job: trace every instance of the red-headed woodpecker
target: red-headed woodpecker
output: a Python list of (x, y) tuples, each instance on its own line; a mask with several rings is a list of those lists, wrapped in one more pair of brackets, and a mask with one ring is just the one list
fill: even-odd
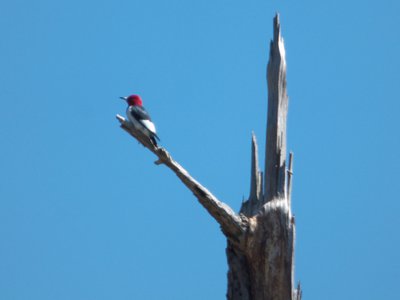
[(143, 103), (141, 97), (137, 95), (131, 95), (127, 97), (119, 97), (126, 101), (128, 105), (126, 112), (128, 118), (135, 128), (136, 129), (141, 131), (145, 135), (150, 138), (150, 139), (155, 146), (158, 147), (156, 139), (159, 140), (159, 138), (156, 133), (156, 129), (154, 124), (151, 120), (150, 116), (143, 106)]

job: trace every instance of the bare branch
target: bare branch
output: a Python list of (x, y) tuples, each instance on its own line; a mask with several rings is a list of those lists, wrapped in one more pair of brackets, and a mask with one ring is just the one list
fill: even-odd
[(131, 123), (118, 114), (116, 117), (121, 124), (121, 128), (125, 130), (141, 143), (145, 147), (155, 154), (159, 158), (154, 164), (164, 164), (174, 172), (182, 182), (196, 197), (201, 204), (220, 225), (222, 230), (227, 237), (237, 242), (246, 230), (247, 226), (247, 219), (245, 216), (236, 214), (229, 206), (217, 199), (214, 195), (191, 176), (179, 163), (174, 160), (165, 148), (157, 147), (145, 136), (139, 131), (134, 128)]

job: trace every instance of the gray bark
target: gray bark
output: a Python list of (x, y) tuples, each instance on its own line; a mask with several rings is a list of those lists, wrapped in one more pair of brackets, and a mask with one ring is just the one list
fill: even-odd
[(219, 200), (208, 190), (198, 182), (178, 163), (173, 159), (166, 149), (155, 147), (146, 136), (135, 130), (131, 124), (121, 116), (117, 115), (123, 129), (129, 133), (158, 157), (156, 164), (163, 164), (172, 170), (187, 188), (191, 190), (200, 203), (220, 225), (223, 232), (227, 238), (228, 282), (227, 299), (232, 300), (301, 300), (301, 290), (299, 284), (296, 290), (293, 285), (294, 277), (294, 257), (295, 223), (291, 211), (291, 196), (293, 157), (291, 152), (289, 159), (289, 170), (286, 170), (286, 124), (288, 105), (288, 98), (286, 90), (286, 65), (284, 44), (281, 36), (279, 19), (278, 14), (273, 21), (274, 37), (270, 45), (269, 63), (267, 68), (268, 98), (267, 130), (264, 178), (259, 169), (257, 144), (255, 134), (252, 138), (250, 194), (248, 200), (244, 201), (238, 215), (230, 207)]
[(267, 175), (265, 178), (265, 188), (264, 203), (276, 198), (282, 198), (286, 196), (285, 193), (286, 187), (285, 182), (286, 172), (285, 168), (286, 152), (286, 125), (288, 106), (288, 98), (286, 88), (286, 65), (284, 43), (281, 36), (279, 20), (277, 15), (274, 20), (274, 29), (273, 33), (274, 37), (270, 44), (270, 55), (267, 70), (268, 94), (267, 132), (266, 142), (265, 171)]

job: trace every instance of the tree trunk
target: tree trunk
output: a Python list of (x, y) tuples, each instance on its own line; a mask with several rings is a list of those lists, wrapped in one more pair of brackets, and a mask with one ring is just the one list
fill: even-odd
[(270, 55), (267, 71), (268, 95), (267, 136), (265, 165), (264, 194), (261, 187), (262, 175), (258, 170), (257, 145), (254, 135), (252, 142), (252, 163), (250, 196), (248, 200), (242, 204), (241, 211), (249, 220), (249, 227), (244, 235), (243, 244), (235, 244), (228, 239), (227, 253), (229, 269), (228, 278), (228, 299), (234, 300), (243, 299), (283, 300), (294, 299), (293, 284), (295, 226), (290, 207), (291, 171), (287, 175), (286, 164), (286, 121), (288, 105), (288, 99), (286, 89), (286, 66), (284, 44), (280, 32), (279, 16), (275, 16), (274, 21), (274, 37), (270, 45)]
[(222, 231), (227, 238), (228, 281), (227, 300), (301, 300), (301, 294), (300, 285), (294, 290), (294, 257), (295, 223), (291, 211), (291, 187), (293, 155), (289, 156), (289, 170), (286, 169), (286, 122), (288, 106), (288, 98), (286, 90), (286, 67), (284, 43), (280, 31), (279, 15), (274, 18), (273, 26), (274, 36), (271, 42), (269, 60), (267, 71), (268, 93), (267, 134), (266, 140), (265, 177), (259, 170), (257, 144), (254, 133), (252, 139), (251, 164), (251, 182), (249, 199), (243, 203), (239, 214), (235, 213), (229, 206), (220, 201), (209, 191), (198, 182), (178, 163), (174, 161), (166, 149), (156, 147), (121, 116), (117, 115), (122, 127), (158, 157), (156, 164), (164, 164), (172, 170), (179, 178), (193, 193), (214, 219), (220, 224)]

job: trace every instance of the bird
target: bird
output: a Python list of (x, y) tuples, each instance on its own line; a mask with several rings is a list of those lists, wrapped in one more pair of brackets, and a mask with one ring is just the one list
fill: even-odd
[(143, 101), (139, 95), (132, 95), (125, 97), (119, 97), (127, 102), (128, 106), (126, 112), (129, 121), (133, 124), (134, 128), (142, 132), (146, 136), (150, 139), (154, 146), (158, 147), (157, 140), (160, 141), (159, 137), (158, 137), (154, 123), (152, 121), (150, 116), (146, 110), (143, 106)]

